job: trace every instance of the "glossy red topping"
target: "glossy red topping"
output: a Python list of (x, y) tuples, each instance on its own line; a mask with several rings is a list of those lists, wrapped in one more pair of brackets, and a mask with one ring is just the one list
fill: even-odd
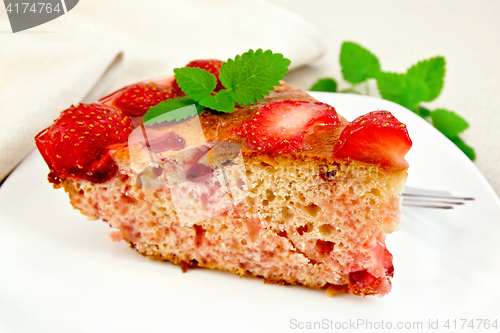
[(346, 159), (348, 158), (368, 163), (377, 164), (385, 166), (407, 167), (407, 163), (404, 158), (406, 154), (412, 146), (412, 142), (408, 134), (406, 126), (400, 122), (388, 111), (375, 111), (357, 118), (344, 129), (334, 150), (333, 156), (336, 158)]
[(194, 182), (202, 182), (212, 177), (214, 170), (210, 167), (203, 164), (195, 163), (187, 170), (186, 174), (186, 178), (191, 181)]
[(212, 177), (214, 172), (213, 168), (204, 164), (200, 163), (200, 158), (201, 158), (210, 151), (209, 146), (201, 146), (197, 148), (196, 147), (197, 151), (192, 158), (191, 166), (187, 169), (186, 174), (186, 179), (193, 182), (202, 182)]
[(117, 167), (109, 155), (107, 146), (127, 141), (128, 137), (132, 130), (131, 119), (116, 108), (95, 103), (93, 104), (80, 104), (64, 110), (52, 126), (40, 132), (35, 138), (36, 145), (47, 164), (53, 173), (58, 176), (69, 177), (76, 177), (99, 183), (109, 180), (117, 172)]
[(154, 140), (155, 141), (149, 141), (150, 148), (153, 152), (160, 153), (166, 151), (177, 151), (185, 148), (185, 139), (181, 137), (174, 132), (170, 131), (163, 136)]
[[(192, 61), (184, 67), (195, 67), (203, 69), (216, 76), (217, 80), (217, 85), (215, 89), (215, 93), (220, 90), (225, 88), (224, 87), (219, 79), (219, 72), (222, 65), (222, 61), (215, 59), (205, 59), (203, 60), (198, 60)], [(175, 79), (171, 85), (178, 94), (184, 94), (178, 85)]]
[(263, 107), (250, 119), (243, 124), (243, 133), (247, 139), (247, 143), (250, 148), (259, 150), (264, 152), (281, 153), (291, 153), (305, 147), (304, 138), (305, 134), (314, 130), (314, 126), (322, 125), (338, 126), (340, 122), (337, 113), (334, 108), (327, 104), (319, 102), (315, 103), (303, 101), (296, 101), (286, 100), (271, 103)]
[(173, 88), (156, 84), (152, 82), (147, 83), (142, 83), (131, 85), (121, 89), (121, 93), (116, 98), (112, 104), (121, 109), (125, 113), (130, 116), (142, 116), (153, 106), (157, 105), (159, 103), (168, 99), (179, 97), (179, 94), (175, 92)]

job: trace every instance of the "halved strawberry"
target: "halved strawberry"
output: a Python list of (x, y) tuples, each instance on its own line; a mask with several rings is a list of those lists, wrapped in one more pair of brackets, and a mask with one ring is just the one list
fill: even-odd
[[(197, 67), (203, 69), (216, 76), (217, 80), (217, 85), (215, 89), (215, 93), (222, 89), (224, 89), (224, 87), (219, 79), (219, 72), (222, 65), (222, 61), (215, 59), (204, 59), (202, 60), (198, 60), (192, 61), (184, 67)], [(172, 83), (173, 89), (179, 94), (184, 94), (178, 85), (176, 79)]]
[(351, 123), (345, 127), (334, 150), (333, 156), (337, 158), (345, 159), (349, 158), (354, 160), (386, 166), (405, 167), (408, 165), (404, 157), (411, 147), (412, 143), (405, 125), (400, 122), (388, 111), (374, 111), (357, 118)]
[(58, 119), (56, 119), (53, 125), (40, 132), (35, 138), (36, 145), (47, 164), (53, 173), (58, 176), (82, 178), (97, 183), (106, 182), (117, 172), (117, 167), (109, 155), (107, 146), (127, 141), (128, 137), (132, 130), (132, 123), (130, 118), (117, 108), (94, 103), (95, 104), (80, 104), (69, 108), (63, 111)]
[(142, 83), (131, 85), (121, 89), (122, 93), (116, 97), (113, 103), (116, 107), (120, 108), (123, 112), (130, 116), (142, 116), (152, 107), (165, 100), (178, 97), (180, 95), (171, 87), (163, 86), (152, 82), (147, 83)]
[(290, 153), (305, 147), (304, 136), (307, 132), (311, 132), (316, 125), (327, 125), (338, 126), (340, 123), (338, 115), (334, 108), (327, 104), (302, 101), (285, 100), (268, 104), (260, 109), (254, 116), (242, 125), (243, 132), (246, 136), (248, 146), (253, 149), (257, 149), (265, 152), (286, 153)]

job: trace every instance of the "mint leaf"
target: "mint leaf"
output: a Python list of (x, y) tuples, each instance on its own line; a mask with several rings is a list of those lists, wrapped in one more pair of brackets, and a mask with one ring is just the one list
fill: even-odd
[(240, 56), (236, 56), (234, 60), (229, 59), (227, 63), (223, 63), (220, 71), (219, 78), (226, 89), (222, 89), (217, 93), (213, 92), (217, 84), (217, 78), (212, 74), (198, 67), (186, 67), (174, 69), (175, 77), (181, 89), (185, 93), (192, 99), (201, 105), (222, 112), (230, 112), (234, 111), (235, 103), (249, 105), (264, 97), (269, 91), (274, 90), (274, 86), (279, 84), (288, 70), (288, 66), (291, 62), (278, 53), (273, 53), (269, 50), (264, 52), (261, 48), (256, 51), (250, 50)]
[(337, 82), (332, 78), (321, 78), (323, 79), (318, 79), (309, 89), (309, 91), (315, 91), (332, 92), (336, 92), (337, 90)]
[(340, 62), (342, 69), (342, 73), (345, 80), (353, 84), (360, 83), (370, 78), (375, 78), (380, 71), (380, 66), (379, 61), (376, 56), (366, 49), (356, 43), (350, 42), (344, 42), (341, 47)]
[(378, 88), (382, 98), (390, 100), (404, 106), (425, 118), (428, 114), (427, 109), (418, 107), (419, 103), (425, 101), (432, 101), (439, 95), (443, 86), (443, 82), (445, 71), (445, 61), (443, 57), (437, 57), (422, 61), (411, 67), (406, 74), (401, 74), (381, 72), (376, 76)]
[(211, 95), (217, 84), (217, 80), (214, 75), (200, 68), (196, 67), (185, 67), (174, 69), (175, 77), (176, 80), (183, 92), (191, 98), (196, 101), (200, 101), (203, 97)]
[(444, 80), (445, 72), (445, 59), (442, 57), (436, 57), (426, 60), (422, 61), (413, 66), (407, 71), (407, 75), (413, 77), (418, 78), (424, 81), (427, 86), (429, 91), (428, 96), (421, 101), (431, 101), (438, 97), (442, 89)]
[(236, 56), (234, 60), (230, 59), (225, 63), (222, 64), (219, 79), (227, 90), (232, 101), (239, 104), (249, 105), (252, 103), (256, 103), (258, 99), (262, 99), (268, 92), (274, 90), (274, 86), (278, 85), (280, 80), (284, 79), (284, 75), (288, 70), (290, 64), (290, 60), (284, 58), (282, 54), (274, 53), (270, 50), (264, 51), (259, 49), (256, 51), (250, 50), (244, 54)]
[[(178, 121), (192, 117), (202, 112), (204, 108), (188, 97), (178, 97), (173, 99), (169, 99), (158, 104), (150, 108), (144, 116), (143, 115), (144, 122), (149, 124), (160, 123), (164, 121)], [(190, 108), (186, 108), (189, 106), (194, 106)]]
[(437, 129), (447, 137), (449, 138), (453, 138), (466, 129), (467, 129), (469, 125), (464, 119), (454, 112), (443, 109), (437, 109), (430, 114), (434, 127)]
[(144, 125), (151, 125), (155, 123), (160, 123), (174, 121), (178, 121), (192, 117), (197, 116), (197, 110), (196, 105), (192, 104), (163, 114), (151, 119), (151, 120), (144, 122)]
[(235, 105), (232, 101), (228, 94), (227, 90), (221, 90), (214, 96), (205, 96), (198, 102), (202, 105), (211, 109), (227, 113), (234, 111)]
[(466, 144), (462, 139), (457, 136), (458, 137), (451, 138), (451, 141), (459, 148), (473, 161), (476, 159), (476, 155), (474, 149)]
[(416, 113), (424, 119), (430, 115), (431, 111), (424, 107), (420, 106), (418, 106)]
[(471, 160), (475, 160), (475, 153), (474, 149), (466, 144), (462, 139), (458, 137), (458, 134), (462, 132), (468, 128), (469, 124), (460, 116), (454, 112), (443, 109), (438, 109), (430, 113), (430, 115), (434, 127), (447, 137), (468, 156)]
[(395, 102), (415, 112), (417, 109), (419, 103), (427, 99), (429, 95), (429, 90), (424, 80), (416, 76), (410, 76), (406, 74), (389, 73), (385, 72), (380, 72), (376, 79), (378, 88), (382, 98)]

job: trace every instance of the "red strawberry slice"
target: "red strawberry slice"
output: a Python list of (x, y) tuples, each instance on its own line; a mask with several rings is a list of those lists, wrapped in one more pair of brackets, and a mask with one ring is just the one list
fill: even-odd
[(107, 146), (127, 141), (128, 137), (132, 130), (132, 123), (130, 118), (117, 108), (94, 103), (95, 104), (80, 104), (64, 110), (52, 126), (40, 132), (35, 138), (36, 144), (42, 156), (53, 173), (58, 176), (69, 177), (75, 177), (88, 180), (97, 183), (101, 183), (110, 179), (117, 172), (117, 167), (109, 155)]
[[(184, 67), (197, 67), (203, 69), (216, 76), (217, 80), (217, 85), (214, 91), (217, 92), (222, 89), (224, 89), (224, 87), (219, 79), (219, 72), (222, 65), (222, 61), (215, 59), (206, 59), (202, 60), (198, 60), (192, 61)], [(172, 84), (173, 89), (179, 94), (186, 95), (182, 91), (175, 79)]]
[(364, 162), (376, 164), (383, 166), (406, 167), (408, 164), (404, 158), (412, 145), (406, 126), (400, 122), (388, 111), (375, 111), (357, 118), (351, 123), (345, 127), (334, 150), (333, 157), (344, 159), (348, 158)]
[(152, 107), (165, 100), (178, 97), (180, 95), (171, 87), (163, 86), (152, 82), (147, 83), (141, 83), (128, 86), (122, 89), (122, 93), (114, 100), (113, 105), (121, 109), (125, 113), (130, 116), (142, 116)]
[(263, 107), (249, 120), (242, 125), (243, 131), (247, 139), (247, 143), (250, 148), (260, 150), (265, 152), (286, 153), (290, 153), (305, 147), (304, 139), (304, 135), (309, 132), (313, 131), (314, 127), (318, 125), (327, 125), (338, 126), (340, 123), (338, 115), (334, 108), (327, 104), (302, 101), (285, 100), (283, 101), (271, 103)]

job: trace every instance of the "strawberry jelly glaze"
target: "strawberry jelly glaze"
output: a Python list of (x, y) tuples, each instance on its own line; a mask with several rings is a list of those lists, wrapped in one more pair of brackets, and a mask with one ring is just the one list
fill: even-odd
[(186, 175), (186, 179), (193, 182), (202, 182), (210, 178), (213, 174), (214, 170), (210, 167), (206, 165), (199, 163), (200, 158), (209, 152), (208, 146), (203, 146), (198, 148), (199, 150), (193, 157), (191, 161), (191, 167), (187, 168)]
[(110, 152), (108, 151), (100, 158), (93, 161), (90, 165), (85, 175), (85, 179), (95, 183), (101, 183), (106, 181), (112, 178), (118, 171), (118, 167), (112, 158)]
[(181, 150), (185, 147), (186, 143), (185, 139), (181, 137), (175, 133), (170, 131), (163, 136), (154, 140), (155, 141), (149, 141), (150, 149), (154, 152), (158, 153), (166, 151), (177, 151)]
[[(71, 176), (77, 178), (87, 180), (94, 183), (103, 183), (107, 181), (113, 177), (117, 173), (118, 169), (117, 165), (111, 157), (109, 150), (108, 152), (91, 162), (90, 166), (89, 166), (84, 170), (74, 169), (70, 170)], [(52, 183), (57, 185), (61, 183), (61, 177), (68, 177), (68, 175), (62, 174), (52, 171), (48, 174), (48, 180)]]

